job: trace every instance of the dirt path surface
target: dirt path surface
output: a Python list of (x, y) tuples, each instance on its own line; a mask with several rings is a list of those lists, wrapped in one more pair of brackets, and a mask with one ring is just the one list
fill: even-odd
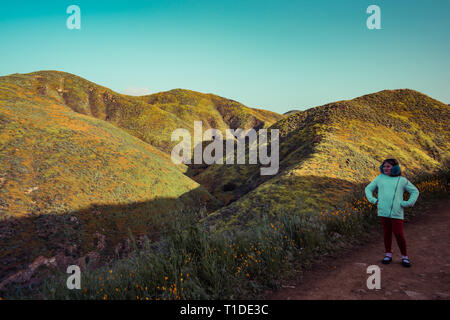
[[(276, 292), (267, 295), (266, 299), (288, 300), (331, 299), (344, 300), (397, 299), (405, 300), (414, 299), (441, 299), (450, 300), (450, 199), (439, 202), (431, 207), (423, 214), (404, 224), (404, 229), (408, 252), (408, 256), (412, 264), (411, 268), (406, 268), (401, 265), (401, 255), (394, 235), (392, 244), (393, 256), (392, 264), (386, 265), (381, 263), (384, 253), (384, 248), (381, 221), (379, 227), (379, 231), (374, 233), (373, 240), (367, 244), (353, 247), (352, 251), (348, 250), (339, 258), (326, 258), (305, 271), (302, 278)], [(381, 273), (381, 289), (369, 290), (366, 284), (369, 275), (366, 268), (370, 265), (376, 265), (380, 267)]]

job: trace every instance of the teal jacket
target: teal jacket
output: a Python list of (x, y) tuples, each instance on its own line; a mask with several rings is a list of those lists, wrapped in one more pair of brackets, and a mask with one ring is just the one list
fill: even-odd
[[(366, 197), (368, 201), (374, 204), (378, 202), (377, 206), (378, 212), (378, 216), (400, 219), (404, 219), (404, 213), (403, 208), (408, 207), (412, 207), (418, 199), (419, 193), (418, 189), (406, 178), (401, 176), (394, 177), (384, 174), (379, 174), (373, 181), (366, 186), (365, 191)], [(409, 200), (405, 201), (403, 199), (404, 190), (408, 191), (410, 194)], [(378, 187), (378, 199), (373, 196), (373, 191)]]

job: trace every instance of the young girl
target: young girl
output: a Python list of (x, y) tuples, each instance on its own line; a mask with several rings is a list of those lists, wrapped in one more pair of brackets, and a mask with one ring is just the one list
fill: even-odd
[[(392, 253), (391, 249), (392, 239), (392, 231), (395, 236), (402, 255), (402, 265), (406, 267), (410, 267), (411, 263), (408, 258), (407, 254), (406, 243), (403, 231), (403, 221), (404, 215), (403, 208), (408, 207), (412, 207), (415, 203), (419, 195), (418, 189), (406, 178), (401, 176), (401, 172), (399, 162), (395, 159), (385, 159), (380, 167), (381, 174), (376, 177), (365, 189), (365, 193), (368, 201), (374, 204), (378, 202), (377, 206), (378, 210), (378, 215), (382, 222), (384, 234), (385, 256), (381, 263), (388, 264), (392, 261)], [(410, 194), (409, 200), (405, 201), (403, 199), (404, 190), (408, 191)], [(378, 199), (373, 196), (373, 191), (378, 187)]]

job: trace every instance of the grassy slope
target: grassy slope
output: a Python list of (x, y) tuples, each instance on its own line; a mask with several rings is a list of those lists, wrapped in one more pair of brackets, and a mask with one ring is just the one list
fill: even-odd
[(68, 73), (55, 71), (40, 71), (27, 74), (15, 74), (0, 78), (5, 85), (17, 85), (16, 93), (23, 89), (27, 89), (32, 95), (28, 97), (32, 100), (39, 96), (44, 96), (53, 99), (56, 103), (68, 106), (74, 111), (108, 121), (125, 130), (132, 135), (166, 152), (170, 152), (176, 142), (171, 142), (171, 133), (177, 128), (188, 128), (193, 134), (193, 123), (197, 120), (203, 121), (204, 130), (208, 128), (216, 128), (222, 130), (229, 128), (258, 128), (267, 127), (285, 116), (269, 111), (249, 108), (235, 101), (217, 96), (188, 90), (176, 89), (151, 95), (138, 97), (123, 95), (74, 75)]
[(175, 166), (168, 155), (111, 124), (101, 120), (75, 112), (66, 106), (57, 103), (58, 99), (47, 95), (36, 95), (35, 83), (20, 77), (14, 83), (0, 79), (0, 238), (0, 274), (4, 275), (19, 265), (30, 262), (39, 255), (48, 256), (69, 245), (76, 246), (76, 255), (81, 255), (93, 249), (96, 232), (105, 236), (109, 251), (113, 249), (115, 244), (127, 237), (129, 228), (135, 235), (152, 232), (151, 237), (157, 238), (159, 224), (170, 218), (170, 211), (186, 207), (199, 208), (205, 205), (213, 207), (218, 203), (203, 187), (183, 174), (187, 169), (185, 165)]
[[(310, 109), (290, 116), (274, 124), (270, 128), (279, 128), (281, 137), (280, 154), (280, 173), (268, 179), (259, 176), (259, 166), (211, 166), (196, 179), (208, 188), (216, 197), (228, 200), (238, 200), (208, 216), (204, 222), (219, 230), (230, 230), (248, 227), (259, 217), (267, 214), (272, 216), (284, 210), (296, 210), (302, 212), (317, 212), (327, 209), (332, 209), (356, 188), (374, 178), (378, 173), (378, 166), (384, 158), (394, 157), (399, 160), (407, 177), (411, 177), (423, 171), (431, 172), (447, 161), (450, 156), (450, 134), (446, 126), (450, 116), (450, 111), (448, 106), (416, 91), (405, 89), (392, 91), (387, 90), (348, 101), (341, 101)], [(234, 190), (226, 192), (222, 189), (228, 182), (238, 186)], [(209, 185), (206, 181), (216, 181), (219, 176), (226, 177), (222, 184)]]
[(223, 130), (227, 128), (265, 128), (284, 116), (268, 111), (248, 108), (237, 102), (214, 95), (179, 89), (141, 97), (123, 95), (69, 73), (54, 71), (42, 71), (26, 74), (16, 74), (0, 77), (0, 152), (0, 213), (2, 242), (0, 274), (8, 274), (40, 255), (48, 256), (69, 246), (73, 256), (80, 256), (93, 249), (99, 237), (106, 236), (106, 250), (110, 251), (132, 231), (135, 235), (148, 234), (155, 239), (163, 225), (170, 224), (170, 211), (186, 207), (193, 209), (205, 206), (210, 210), (216, 208), (220, 203), (197, 183), (184, 175), (188, 172), (187, 166), (174, 166), (167, 154), (175, 143), (170, 142), (171, 132), (177, 128), (193, 129), (194, 120), (202, 120), (204, 129), (211, 127)]

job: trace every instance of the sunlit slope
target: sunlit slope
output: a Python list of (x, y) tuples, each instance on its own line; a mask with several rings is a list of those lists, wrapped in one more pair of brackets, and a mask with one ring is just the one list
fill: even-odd
[(49, 257), (57, 255), (63, 264), (78, 258), (93, 250), (102, 256), (112, 256), (123, 247), (122, 243), (132, 234), (136, 237), (145, 235), (154, 240), (158, 239), (162, 227), (173, 220), (172, 212), (185, 208), (196, 210), (205, 207), (211, 210), (218, 207), (218, 202), (200, 185), (183, 174), (187, 169), (184, 165), (175, 166), (168, 155), (111, 124), (95, 118), (77, 113), (65, 106), (59, 105), (47, 97), (36, 97), (32, 90), (19, 89), (13, 85), (0, 82), (0, 241), (0, 279), (25, 267), (40, 256)]
[(29, 94), (24, 98), (37, 102), (41, 96), (51, 98), (57, 104), (64, 105), (79, 113), (92, 116), (110, 122), (146, 142), (166, 152), (170, 152), (176, 142), (171, 142), (171, 133), (178, 128), (185, 128), (193, 132), (194, 121), (203, 121), (203, 128), (216, 128), (222, 130), (229, 128), (261, 128), (269, 126), (285, 116), (269, 111), (249, 108), (238, 102), (211, 94), (206, 94), (189, 90), (177, 89), (139, 97), (125, 95), (117, 93), (109, 89), (72, 74), (56, 71), (40, 71), (27, 74), (14, 74), (0, 78), (1, 83), (5, 86), (10, 88), (10, 93), (20, 95), (22, 90), (26, 89)]
[[(124, 131), (104, 121), (77, 113), (66, 107), (54, 103), (46, 97), (35, 97), (32, 90), (20, 91), (12, 85), (8, 87), (0, 81), (0, 177), (0, 217), (26, 216), (31, 213), (62, 213), (88, 207), (91, 203), (104, 204), (121, 204), (163, 198), (175, 198), (199, 188), (192, 196), (198, 200), (212, 198), (198, 184), (181, 173), (187, 169), (183, 166), (175, 166), (166, 154), (130, 135)], [(162, 209), (148, 208), (156, 213)], [(35, 103), (29, 102), (30, 97)]]
[[(414, 90), (403, 89), (399, 90), (387, 90), (346, 101), (341, 101), (310, 109), (292, 115), (275, 123), (270, 127), (280, 129), (281, 142), (280, 147), (280, 171), (278, 175), (270, 177), (260, 177), (259, 166), (212, 166), (199, 175), (197, 180), (204, 184), (217, 197), (236, 201), (210, 215), (205, 222), (218, 229), (230, 229), (251, 225), (255, 218), (265, 214), (274, 215), (284, 210), (292, 210), (317, 212), (332, 208), (338, 203), (359, 184), (371, 180), (379, 173), (378, 168), (383, 159), (393, 157), (399, 160), (406, 176), (411, 177), (423, 171), (432, 172), (450, 159), (450, 134), (448, 128), (450, 117), (449, 106)], [(208, 184), (207, 181), (218, 181), (217, 177), (225, 177), (225, 181), (219, 185)], [(235, 189), (225, 192), (234, 185)]]

